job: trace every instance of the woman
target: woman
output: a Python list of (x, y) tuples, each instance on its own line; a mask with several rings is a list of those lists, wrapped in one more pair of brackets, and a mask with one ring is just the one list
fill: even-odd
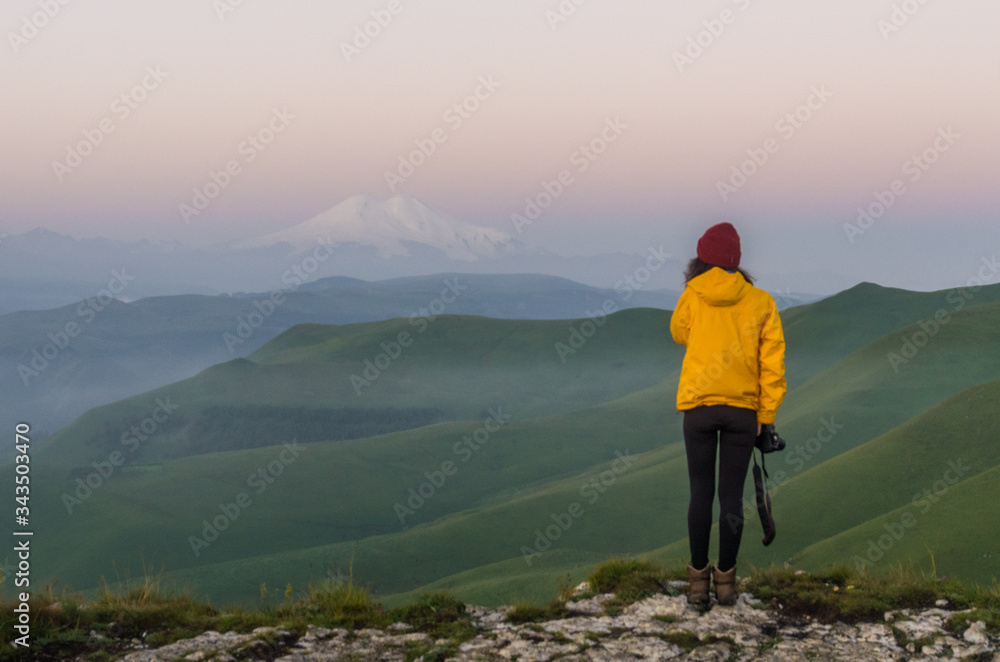
[[(771, 295), (753, 286), (753, 279), (740, 268), (741, 252), (740, 237), (732, 224), (724, 223), (710, 227), (697, 244), (697, 257), (690, 262), (686, 274), (686, 285), (671, 319), (671, 333), (676, 342), (687, 347), (678, 388), (677, 409), (684, 412), (684, 433), (691, 493), (688, 520), (691, 560), (688, 570), (690, 583), (689, 602), (702, 607), (709, 604), (709, 579), (713, 579), (718, 604), (733, 605), (737, 598), (735, 586), (736, 564), (744, 523), (742, 497), (749, 462), (762, 424), (772, 424), (787, 387), (784, 375), (784, 338), (778, 311)], [(708, 556), (714, 497), (717, 448), (719, 463), (718, 491), (721, 508), (718, 564), (711, 569)]]

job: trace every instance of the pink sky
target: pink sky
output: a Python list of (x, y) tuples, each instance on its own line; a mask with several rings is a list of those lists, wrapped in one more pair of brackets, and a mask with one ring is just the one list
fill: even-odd
[[(318, 2), (247, 0), (220, 18), (211, 0), (181, 0), (159, 4), (103, 0), (68, 3), (10, 0), (0, 10), (4, 142), (0, 173), (0, 229), (13, 234), (40, 226), (77, 236), (175, 239), (190, 245), (256, 235), (299, 223), (359, 192), (389, 197), (385, 173), (438, 129), (446, 140), (396, 189), (454, 215), (510, 232), (510, 215), (567, 168), (575, 179), (527, 239), (564, 251), (630, 247), (673, 223), (685, 227), (704, 218), (731, 217), (771, 230), (789, 224), (843, 240), (842, 225), (897, 179), (906, 179), (906, 189), (885, 218), (895, 232), (928, 224), (928, 212), (939, 213), (954, 224), (982, 229), (1000, 208), (995, 174), (1000, 168), (1000, 46), (995, 37), (1000, 7), (994, 0), (938, 2), (850, 0), (827, 3), (775, 0), (585, 2), (564, 21), (553, 23), (558, 0), (508, 0), (500, 4), (451, 0)], [(240, 172), (196, 220), (186, 225), (177, 209), (235, 159)], [(777, 148), (743, 186), (723, 200), (717, 184), (770, 139)], [(938, 132), (949, 127), (960, 137), (917, 181), (909, 181), (903, 164), (933, 146)], [(583, 173), (571, 158), (615, 117), (628, 126)], [(103, 122), (114, 128), (76, 168), (60, 177), (54, 164)], [(374, 13), (392, 17), (370, 44), (346, 58), (342, 47)], [(267, 128), (276, 108), (294, 116), (261, 152), (243, 143)], [(474, 95), (483, 76), (500, 84), (471, 102), (460, 127), (448, 109)], [(704, 52), (680, 67), (675, 56), (700, 37)], [(810, 118), (791, 134), (781, 118), (797, 110)], [(889, 33), (894, 5), (918, 8)], [(818, 88), (832, 95), (807, 113), (800, 108)], [(121, 98), (145, 82), (126, 116)], [(36, 18), (46, 5), (59, 6), (53, 17)]]

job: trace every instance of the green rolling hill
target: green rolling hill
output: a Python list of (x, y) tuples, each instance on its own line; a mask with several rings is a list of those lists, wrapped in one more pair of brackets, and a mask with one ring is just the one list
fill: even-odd
[[(687, 467), (673, 398), (683, 350), (670, 341), (665, 312), (641, 308), (614, 314), (562, 362), (557, 350), (584, 321), (524, 321), (442, 316), (420, 331), (406, 319), (346, 326), (299, 325), (247, 357), (213, 367), (185, 381), (91, 411), (41, 445), (33, 461), (33, 525), (59, 535), (37, 537), (37, 573), (81, 589), (149, 565), (166, 568), (168, 579), (222, 603), (257, 600), (260, 584), (302, 586), (354, 561), (354, 574), (393, 601), (426, 587), (449, 587), (466, 599), (493, 604), (552, 596), (558, 574), (575, 579), (608, 555), (649, 553), (660, 560), (686, 558)], [(884, 291), (890, 319), (843, 321), (842, 311), (875, 309), (882, 288), (861, 285), (830, 300), (786, 312), (789, 370), (803, 382), (790, 392), (777, 421), (790, 449), (768, 459), (772, 473), (785, 472), (775, 498), (780, 537), (769, 550), (756, 549), (757, 524), (750, 522), (744, 547), (747, 562), (824, 562), (834, 554), (825, 542), (871, 524), (912, 500), (913, 485), (940, 479), (941, 452), (964, 448), (981, 460), (967, 480), (1000, 464), (998, 453), (987, 447), (1000, 381), (1000, 304), (989, 303), (988, 288), (944, 324), (905, 364), (890, 361), (923, 327), (905, 324), (876, 335), (895, 319), (928, 319), (945, 296)], [(131, 453), (119, 438), (150, 415), (158, 400), (178, 407)], [(351, 381), (406, 331), (414, 341), (362, 388)], [(80, 504), (64, 497), (100, 470), (111, 473)], [(225, 526), (216, 540), (205, 524), (218, 518)], [(117, 450), (125, 466), (102, 464)], [(942, 433), (963, 439), (960, 444), (940, 444)], [(279, 444), (298, 437), (295, 453)]]
[(957, 313), (906, 363), (894, 366), (889, 355), (900, 353), (907, 340), (922, 332), (919, 324), (903, 327), (859, 349), (790, 392), (778, 415), (778, 429), (789, 443), (789, 449), (775, 465), (794, 475), (883, 434), (932, 408), (945, 399), (973, 386), (1000, 379), (1000, 303), (967, 308)]
[[(658, 561), (674, 564), (688, 555), (683, 522), (687, 504), (683, 449), (676, 442), (633, 457), (635, 466), (618, 476), (592, 505), (579, 489), (608, 469), (606, 463), (565, 479), (541, 482), (502, 501), (443, 516), (403, 532), (361, 539), (356, 548), (351, 541), (171, 573), (171, 579), (232, 600), (239, 596), (231, 587), (241, 586), (245, 596), (254, 594), (254, 581), (306, 583), (321, 570), (347, 567), (356, 551), (355, 572), (382, 594), (396, 594), (389, 601), (404, 601), (423, 589), (448, 588), (467, 600), (494, 604), (522, 599), (543, 600), (553, 595), (555, 578), (567, 573), (576, 581), (594, 564), (614, 554), (636, 554), (653, 546), (657, 538), (678, 540), (648, 555)], [(993, 383), (965, 392), (892, 432), (789, 480), (776, 491), (775, 502), (781, 535), (770, 549), (758, 545), (759, 526), (751, 513), (741, 557), (743, 563), (764, 566), (788, 561), (813, 570), (830, 563), (847, 561), (839, 532), (856, 528), (900, 505), (919, 512), (911, 503), (921, 484), (930, 489), (950, 471), (949, 461), (970, 469), (961, 479), (970, 479), (1000, 463), (990, 424), (995, 415), (1000, 383)], [(537, 532), (556, 522), (550, 516), (564, 514), (575, 501), (584, 511), (542, 554), (526, 562), (521, 546), (537, 546)], [(937, 555), (938, 570), (976, 581), (989, 581), (988, 570), (971, 573), (941, 553)], [(813, 542), (833, 544), (819, 563), (811, 561)], [(911, 549), (901, 546), (893, 559), (906, 558)], [(969, 549), (984, 555), (983, 547), (970, 540)], [(940, 444), (941, 429), (955, 443)], [(948, 523), (944, 513), (937, 522)]]
[[(298, 327), (283, 335), (268, 363), (240, 360), (218, 366), (190, 380), (90, 412), (37, 449), (34, 480), (49, 488), (36, 495), (40, 525), (61, 531), (51, 556), (54, 575), (77, 586), (95, 562), (110, 573), (109, 549), (179, 550), (167, 559), (172, 569), (199, 561), (186, 546), (187, 534), (219, 503), (246, 489), (248, 476), (274, 460), (280, 448), (265, 445), (292, 439), (304, 407), (326, 408), (331, 416), (362, 400), (374, 413), (383, 408), (446, 406), (459, 422), (446, 422), (380, 438), (304, 445), (307, 462), (289, 466), (286, 483), (302, 489), (280, 493), (278, 500), (254, 508), (244, 521), (258, 518), (275, 534), (262, 539), (252, 526), (245, 537), (229, 535), (211, 550), (240, 556), (374, 535), (401, 526), (386, 495), (403, 498), (409, 482), (418, 485), (425, 471), (436, 471), (444, 460), (462, 461), (471, 450), (456, 454), (454, 445), (483, 425), (491, 410), (499, 412), (506, 422), (476, 459), (477, 470), (456, 476), (456, 490), (430, 503), (415, 521), (463, 507), (553, 475), (581, 470), (613, 453), (612, 440), (601, 437), (596, 421), (607, 421), (600, 408), (583, 410), (570, 424), (558, 417), (527, 425), (525, 413), (557, 412), (581, 401), (597, 402), (633, 391), (675, 369), (681, 353), (664, 341), (666, 317), (660, 310), (636, 310), (617, 314), (563, 366), (553, 346), (569, 336), (571, 324), (564, 322), (501, 322), (479, 318), (448, 317), (435, 322), (398, 362), (359, 397), (346, 377), (388, 337), (396, 337), (405, 320), (351, 327)], [(284, 407), (288, 424), (280, 437), (259, 436), (256, 442), (233, 438), (230, 452), (217, 452), (223, 441), (190, 435), (205, 412), (242, 407), (250, 415), (266, 402), (271, 409)], [(122, 432), (155, 410), (157, 400), (178, 407), (133, 453), (119, 443)], [(127, 462), (76, 508), (72, 499), (82, 480), (95, 473), (117, 451)], [(618, 421), (620, 429), (637, 426), (658, 432), (641, 451), (660, 441), (664, 432), (661, 410), (643, 403), (644, 419)], [(464, 369), (408, 386), (414, 368), (406, 363), (439, 367), (441, 362), (462, 365)], [(286, 352), (304, 336), (311, 336), (317, 349), (297, 363), (288, 363)], [(97, 529), (108, 534), (84, 543), (66, 558), (64, 542)], [(498, 356), (507, 368), (499, 376), (487, 368)], [(348, 350), (331, 350), (330, 344), (347, 343)], [(670, 395), (658, 392), (652, 399), (661, 403)], [(293, 506), (303, 518), (286, 515)], [(402, 390), (412, 401), (400, 403)]]
[(859, 348), (903, 327), (931, 318), (940, 310), (951, 313), (974, 307), (1000, 302), (1000, 285), (985, 286), (975, 291), (963, 288), (934, 292), (917, 292), (885, 287), (870, 283), (862, 283), (842, 293), (811, 304), (796, 307), (782, 312), (782, 319), (790, 354), (796, 357), (787, 367), (787, 379), (793, 388), (805, 382), (808, 378), (847, 356)]
[(955, 485), (951, 485), (934, 493), (938, 500), (922, 499), (916, 503), (901, 507), (804, 549), (793, 561), (804, 567), (823, 567), (833, 563), (847, 564), (853, 567), (878, 572), (899, 564), (906, 566), (912, 562), (926, 574), (957, 577), (986, 586), (995, 585), (1000, 575), (1000, 538), (996, 525), (996, 504), (1000, 496), (1000, 467), (993, 467)]
[[(312, 325), (296, 326), (250, 357), (214, 366), (193, 378), (91, 411), (55, 435), (39, 449), (38, 462), (81, 468), (122, 446), (120, 437), (152, 413), (158, 400), (177, 408), (128, 456), (131, 463), (147, 463), (201, 453), (261, 447), (296, 438), (305, 441), (368, 436), (443, 421), (476, 420), (491, 407), (502, 406), (519, 420), (590, 406), (648, 387), (678, 369), (683, 353), (669, 338), (667, 313), (652, 309), (635, 309), (615, 314), (575, 353), (562, 362), (555, 346), (569, 343), (572, 330), (587, 321), (524, 321), (448, 316), (422, 327), (403, 319), (336, 327)], [(401, 334), (408, 334), (409, 347), (397, 344)]]
[[(575, 319), (611, 300), (623, 307), (671, 308), (678, 294), (664, 290), (637, 292), (626, 302), (615, 291), (591, 287), (561, 278), (528, 274), (494, 275), (441, 274), (373, 282), (341, 277), (308, 282), (293, 290), (219, 296), (187, 295), (149, 297), (129, 302), (92, 298), (49, 310), (21, 311), (0, 315), (0, 373), (9, 377), (0, 383), (0, 425), (9, 427), (24, 420), (35, 421), (38, 432), (53, 433), (90, 409), (188, 378), (216, 364), (247, 356), (295, 324), (349, 324), (445, 313), (511, 319)], [(9, 461), (8, 449), (0, 448), (0, 463)]]
[[(1000, 466), (1000, 447), (997, 442), (996, 424), (1000, 394), (1000, 381), (969, 389), (870, 442), (842, 454), (800, 474), (789, 477), (774, 490), (773, 503), (779, 535), (769, 548), (763, 548), (756, 539), (760, 528), (755, 511), (748, 509), (749, 535), (741, 549), (741, 560), (760, 566), (792, 562), (808, 569), (818, 569), (829, 563), (850, 561), (859, 550), (839, 543), (839, 555), (829, 546), (847, 531), (871, 528), (868, 522), (881, 521), (887, 513), (908, 509), (920, 513), (939, 508), (931, 496), (938, 497), (943, 488), (946, 493)], [(660, 560), (685, 558), (687, 551), (686, 538), (651, 554)], [(950, 564), (947, 571), (980, 582), (988, 577), (979, 572), (966, 571), (960, 564)], [(954, 519), (955, 528), (971, 526), (976, 517)], [(826, 549), (825, 555), (802, 552), (815, 547)], [(775, 478), (775, 461), (768, 464)], [(982, 497), (989, 501), (989, 492)]]

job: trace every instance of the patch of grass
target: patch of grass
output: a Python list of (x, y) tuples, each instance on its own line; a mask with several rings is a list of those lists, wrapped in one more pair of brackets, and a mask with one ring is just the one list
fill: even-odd
[(513, 624), (518, 624), (535, 623), (561, 619), (566, 617), (570, 614), (566, 609), (564, 603), (558, 601), (554, 601), (543, 607), (536, 606), (526, 603), (518, 603), (507, 615), (507, 621)]
[[(245, 611), (240, 609), (221, 612), (186, 595), (173, 595), (162, 590), (156, 578), (147, 577), (137, 583), (127, 582), (104, 586), (95, 601), (85, 602), (82, 596), (64, 591), (58, 594), (53, 588), (34, 594), (30, 603), (30, 649), (3, 646), (0, 650), (0, 660), (30, 660), (38, 662), (86, 658), (91, 660), (118, 659), (138, 640), (155, 648), (210, 631), (247, 633), (264, 626), (286, 630), (290, 634), (260, 637), (244, 648), (252, 658), (256, 651), (272, 652), (285, 650), (305, 632), (307, 624), (354, 629), (387, 626), (393, 621), (366, 589), (347, 583), (328, 582), (312, 587), (305, 596), (295, 602), (291, 598), (292, 591), (286, 589), (286, 601), (276, 610)], [(0, 604), (0, 632), (14, 633), (19, 620), (18, 601)], [(438, 598), (412, 607), (410, 614), (433, 607), (452, 615), (465, 612), (463, 604)], [(425, 618), (419, 625), (455, 638), (467, 637), (472, 626), (468, 619), (460, 625), (455, 622), (451, 631), (427, 626), (431, 619)]]
[(259, 636), (230, 653), (238, 660), (275, 660), (283, 657), (299, 638), (297, 635), (285, 632), (276, 632), (272, 631)]
[(658, 635), (660, 639), (677, 646), (686, 652), (689, 652), (705, 643), (691, 632), (683, 631), (685, 632), (668, 633)]
[[(212, 607), (198, 603), (188, 596), (163, 593), (155, 578), (146, 578), (141, 583), (113, 589), (106, 585), (96, 601), (88, 603), (79, 595), (49, 587), (32, 595), (30, 602), (30, 649), (3, 646), (0, 650), (0, 660), (31, 660), (41, 662), (72, 659), (85, 655), (91, 660), (116, 659), (132, 646), (132, 640), (137, 639), (150, 646), (160, 646), (217, 628), (218, 614)], [(0, 631), (16, 636), (14, 626), (19, 623), (18, 602), (12, 601), (0, 605)], [(92, 631), (98, 635), (98, 640), (89, 636)], [(236, 621), (231, 629), (239, 629)]]
[(407, 662), (414, 662), (417, 660), (424, 662), (444, 662), (457, 656), (460, 650), (457, 642), (448, 642), (447, 644), (441, 645), (432, 644), (432, 645), (423, 644), (413, 645), (408, 648), (403, 659)]
[[(186, 596), (166, 594), (153, 577), (132, 585), (106, 586), (95, 602), (84, 602), (82, 596), (50, 588), (31, 597), (31, 650), (0, 649), (0, 660), (51, 662), (82, 658), (97, 662), (121, 658), (136, 639), (155, 647), (210, 631), (247, 633), (263, 625), (287, 632), (259, 637), (242, 649), (249, 654), (286, 651), (305, 631), (307, 624), (350, 629), (384, 628), (400, 620), (433, 638), (434, 643), (415, 643), (406, 650), (406, 659), (445, 660), (458, 654), (460, 644), (478, 635), (466, 605), (449, 593), (426, 593), (409, 605), (386, 611), (365, 589), (348, 582), (330, 580), (313, 587), (296, 601), (290, 588), (285, 589), (285, 602), (275, 610), (219, 610)], [(966, 587), (955, 581), (935, 578), (901, 566), (883, 575), (862, 574), (845, 567), (833, 567), (818, 574), (797, 573), (784, 567), (752, 571), (742, 589), (755, 595), (773, 610), (792, 620), (815, 619), (822, 622), (882, 622), (884, 612), (906, 608), (918, 610), (933, 607), (938, 600), (948, 599), (948, 609), (972, 610), (949, 618), (947, 628), (960, 636), (973, 622), (984, 621), (990, 634), (1000, 633), (1000, 587)], [(662, 591), (663, 583), (683, 573), (683, 569), (668, 570), (635, 560), (613, 559), (597, 568), (588, 580), (595, 592), (621, 596), (607, 605), (618, 608)], [(568, 616), (564, 602), (557, 600), (542, 607), (521, 603), (507, 614), (507, 621), (545, 631), (539, 623)], [(660, 637), (687, 651), (712, 643), (734, 644), (730, 639), (715, 637), (703, 640), (684, 632), (665, 634)], [(14, 634), (18, 602), (0, 604), (0, 630)], [(893, 629), (901, 646), (912, 643), (917, 648), (930, 641), (909, 641), (899, 629)], [(588, 632), (584, 638), (593, 643), (602, 637)], [(675, 623), (673, 617), (654, 617), (665, 623)], [(772, 639), (767, 645), (772, 648), (781, 639)], [(101, 638), (91, 638), (91, 630)]]
[(420, 596), (416, 603), (392, 610), (388, 614), (390, 620), (403, 622), (437, 639), (454, 639), (460, 643), (475, 637), (478, 631), (475, 627), (464, 603), (447, 593), (439, 592)]
[(353, 630), (367, 628), (383, 627), (390, 624), (390, 619), (380, 604), (376, 602), (368, 590), (354, 585), (353, 581), (343, 582), (327, 580), (310, 588), (305, 599), (289, 607), (282, 607), (277, 613), (290, 616), (301, 615), (311, 619), (310, 623), (323, 627), (342, 627)]
[(921, 651), (924, 646), (934, 645), (935, 641), (935, 636), (929, 636), (923, 637), (916, 639), (910, 639), (906, 633), (894, 626), (889, 626), (897, 643), (902, 648), (907, 648), (908, 645), (912, 644), (915, 651)]
[(604, 604), (605, 612), (612, 616), (618, 615), (624, 607), (657, 594), (666, 592), (668, 582), (676, 577), (676, 573), (668, 571), (649, 562), (632, 559), (614, 558), (602, 564), (587, 578), (595, 593), (615, 593), (615, 599)]
[(978, 587), (973, 590), (969, 600), (971, 611), (963, 614), (956, 614), (947, 621), (946, 626), (949, 630), (958, 634), (963, 634), (976, 620), (985, 622), (988, 633), (994, 636), (1000, 635), (1000, 584), (994, 583), (993, 587), (987, 588)]
[(711, 635), (703, 639), (692, 633), (687, 631), (675, 632), (656, 635), (657, 637), (666, 642), (676, 645), (685, 652), (690, 652), (695, 649), (700, 647), (717, 643), (725, 643), (731, 647), (735, 647), (735, 641), (730, 637), (719, 637)]
[(575, 596), (574, 593), (576, 587), (573, 583), (571, 575), (567, 574), (560, 576), (557, 581), (559, 588), (558, 600), (564, 602), (582, 597), (583, 596)]
[(812, 618), (824, 623), (842, 622), (853, 623), (862, 621), (881, 622), (886, 611), (901, 609), (924, 609), (934, 607), (937, 600), (946, 599), (953, 608), (969, 608), (976, 593), (953, 580), (939, 579), (922, 575), (913, 569), (900, 567), (881, 576), (861, 573), (847, 567), (833, 567), (816, 574), (797, 574), (791, 569), (773, 568), (751, 572), (748, 583), (741, 589), (751, 593), (771, 608), (790, 618)]
[(1000, 608), (994, 607), (992, 608), (978, 608), (968, 612), (954, 615), (947, 621), (946, 626), (949, 630), (957, 634), (961, 635), (974, 623), (978, 621), (982, 621), (986, 623), (987, 631), (994, 636), (1000, 635)]

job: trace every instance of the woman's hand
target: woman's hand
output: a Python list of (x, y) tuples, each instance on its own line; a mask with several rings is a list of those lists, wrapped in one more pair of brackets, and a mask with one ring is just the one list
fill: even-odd
[(757, 429), (757, 436), (760, 436), (762, 429), (762, 424), (758, 422)]

